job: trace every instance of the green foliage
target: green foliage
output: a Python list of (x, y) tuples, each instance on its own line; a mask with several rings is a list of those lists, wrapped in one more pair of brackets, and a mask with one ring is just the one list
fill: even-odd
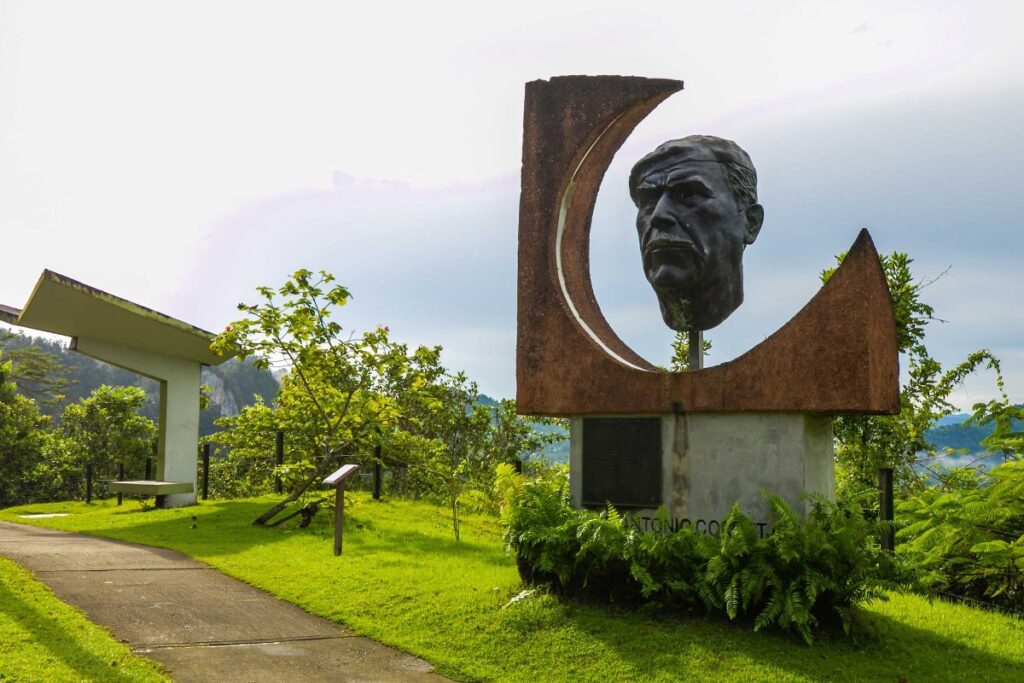
[(69, 370), (53, 354), (48, 352), (33, 340), (29, 340), (26, 336), (0, 329), (0, 348), (6, 349), (8, 359), (13, 364), (9, 371), (9, 379), (14, 382), (21, 394), (47, 405), (56, 405), (64, 398), (63, 394), (70, 385)]
[(411, 471), (417, 490), (451, 509), (454, 537), (459, 540), (459, 511), (462, 506), (479, 511), (494, 511), (501, 503), (494, 494), (496, 481), (500, 472), (514, 471), (515, 464), (522, 468), (524, 460), (534, 459), (528, 467), (539, 473), (548, 469), (541, 454), (547, 445), (564, 439), (564, 432), (537, 432), (534, 424), (557, 425), (560, 421), (523, 418), (517, 414), (514, 401), (482, 402), (476, 386), (461, 373), (452, 374), (444, 373), (437, 376), (425, 390), (433, 399), (413, 433), (427, 440), (420, 458), (414, 462)]
[[(463, 374), (447, 372), (440, 364), (440, 347), (410, 347), (391, 341), (386, 326), (362, 335), (343, 336), (341, 326), (331, 316), (352, 297), (329, 273), (300, 270), (278, 290), (259, 287), (260, 304), (239, 306), (247, 317), (231, 324), (214, 342), (214, 348), (235, 349), (261, 367), (276, 365), (286, 369), (274, 411), (261, 404), (217, 423), (224, 431), (209, 439), (231, 448), (226, 460), (216, 466), (240, 475), (245, 483), (233, 492), (256, 492), (265, 487), (270, 476), (281, 476), (291, 493), (255, 522), (264, 525), (342, 461), (373, 465), (380, 446), (382, 463), (403, 472), (414, 493), (444, 502), (451, 511), (454, 536), (459, 539), (459, 506), (487, 507), (494, 480), (494, 465), (540, 452), (546, 445), (563, 438), (561, 433), (537, 434), (531, 428), (532, 422), (516, 415), (513, 401), (482, 405), (476, 385)], [(286, 464), (271, 473), (269, 440), (276, 429), (286, 432)]]
[[(441, 675), (460, 681), (524, 682), (613, 681), (736, 683), (767, 680), (774, 683), (911, 681), (1019, 683), (1024, 662), (1024, 626), (1019, 619), (958, 604), (894, 592), (888, 602), (874, 601), (855, 609), (860, 639), (854, 644), (844, 638), (818, 637), (811, 649), (798, 639), (735, 627), (725, 619), (686, 618), (658, 608), (620, 609), (597, 603), (560, 599), (544, 590), (524, 591), (513, 560), (503, 549), (499, 521), (488, 515), (464, 514), (462, 542), (454, 542), (447, 510), (422, 500), (394, 499), (383, 505), (370, 503), (368, 494), (356, 492), (346, 510), (345, 550), (340, 562), (331, 552), (332, 530), (330, 516), (318, 515), (307, 529), (253, 527), (248, 522), (272, 501), (267, 498), (202, 503), (193, 507), (140, 512), (135, 500), (118, 507), (106, 500), (90, 506), (78, 502), (38, 505), (0, 511), (0, 520), (26, 522), (17, 515), (29, 512), (65, 512), (68, 516), (29, 520), (32, 524), (171, 548), (313, 613), (343, 624), (357, 635), (372, 638), (429, 661)], [(32, 651), (23, 640), (0, 638), (0, 672)], [(55, 649), (49, 633), (39, 630), (37, 644), (49, 654)], [(13, 613), (1, 597), (0, 621)]]
[[(216, 498), (230, 498), (256, 495), (270, 492), (274, 482), (275, 466), (276, 432), (280, 428), (278, 413), (264, 404), (262, 398), (257, 396), (254, 404), (247, 406), (237, 415), (218, 419), (215, 424), (222, 430), (203, 440), (220, 445), (214, 452), (210, 460), (209, 489), (210, 496)], [(295, 485), (296, 475), (289, 483)]]
[(94, 494), (103, 495), (108, 480), (116, 478), (119, 464), (124, 464), (129, 475), (142, 476), (146, 456), (150, 455), (155, 428), (152, 422), (137, 412), (146, 399), (143, 391), (136, 387), (100, 387), (89, 397), (66, 407), (58, 428), (50, 430), (50, 417), (41, 414), (35, 401), (16, 392), (14, 383), (8, 379), (11, 365), (0, 362), (0, 507), (19, 503), (84, 497), (85, 490), (84, 471), (87, 462), (94, 467)]
[[(277, 398), (277, 426), (286, 431), (290, 447), (289, 474), (298, 473), (285, 499), (254, 520), (257, 525), (265, 524), (292, 502), (304, 496), (308, 489), (350, 455), (357, 462), (370, 463), (374, 446), (388, 444), (390, 453), (401, 453), (411, 459), (430, 457), (433, 435), (419, 436), (425, 417), (437, 412), (441, 397), (447, 396), (438, 380), (444, 373), (438, 362), (440, 349), (421, 347), (411, 352), (406, 345), (391, 342), (386, 326), (361, 335), (344, 335), (342, 327), (331, 315), (348, 302), (352, 295), (328, 273), (299, 270), (281, 288), (258, 287), (261, 303), (238, 306), (247, 316), (229, 325), (213, 344), (213, 349), (233, 349), (264, 369), (273, 365), (288, 369)], [(474, 443), (460, 432), (446, 453), (467, 453)]]
[(62, 416), (58, 432), (54, 434), (49, 462), (58, 472), (63, 469), (66, 474), (63, 495), (67, 497), (84, 495), (78, 475), (87, 463), (93, 465), (94, 491), (97, 496), (103, 495), (107, 480), (116, 479), (121, 463), (125, 466), (126, 476), (141, 476), (145, 468), (145, 461), (152, 453), (155, 426), (151, 420), (137, 413), (146, 401), (146, 394), (142, 389), (132, 386), (113, 387), (101, 386), (87, 398), (66, 407)]
[(429, 417), (421, 426), (422, 434), (433, 441), (433, 447), (427, 450), (417, 468), (427, 489), (443, 500), (451, 510), (454, 538), (460, 539), (459, 499), (479, 482), (488, 476), (493, 466), (492, 459), (493, 453), (485, 448), (491, 425), (491, 412), (477, 401), (478, 393), (476, 384), (467, 380), (463, 373), (441, 376), (428, 390), (431, 396)]
[(49, 424), (49, 417), (40, 414), (35, 401), (19, 394), (13, 377), (12, 362), (0, 356), (0, 508), (33, 500), (33, 493), (40, 474), (39, 469), (42, 462), (46, 439), (45, 431)]
[[(689, 358), (690, 348), (688, 332), (677, 332), (672, 343), (672, 357), (670, 363), (670, 370), (677, 372), (684, 372), (690, 370)], [(712, 346), (711, 339), (703, 339), (703, 352), (707, 357)]]
[(771, 626), (798, 632), (809, 644), (822, 624), (839, 623), (849, 633), (854, 605), (881, 596), (891, 569), (888, 555), (873, 545), (877, 530), (857, 507), (837, 505), (821, 497), (812, 499), (812, 511), (804, 521), (778, 496), (769, 497), (774, 519), (774, 533), (762, 539), (755, 524), (736, 506), (724, 520), (717, 536), (703, 535), (686, 526), (671, 533), (644, 533), (611, 507), (600, 513), (570, 508), (565, 481), (515, 481), (505, 471), (500, 479), (507, 500), (502, 519), (507, 524), (506, 543), (516, 556), (522, 578), (529, 584), (548, 583), (558, 594), (624, 603), (649, 602), (682, 610), (701, 605), (710, 612), (751, 622), (755, 631)]
[(952, 596), (979, 601), (1024, 615), (1024, 459), (1015, 458), (991, 470), (980, 482), (976, 479), (953, 491), (933, 486), (898, 505), (900, 551), (920, 567), (918, 588), (927, 593)]

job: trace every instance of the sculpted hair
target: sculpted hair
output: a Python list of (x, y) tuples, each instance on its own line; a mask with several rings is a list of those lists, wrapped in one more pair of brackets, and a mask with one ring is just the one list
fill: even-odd
[(752, 205), (757, 203), (757, 177), (755, 168), (728, 162), (720, 163), (726, 174), (727, 179), (733, 191), (739, 209), (743, 210)]
[(636, 188), (640, 179), (651, 165), (668, 157), (677, 157), (680, 162), (703, 163), (719, 163), (722, 167), (735, 197), (738, 209), (743, 210), (757, 202), (757, 175), (749, 156), (741, 147), (731, 140), (707, 135), (694, 135), (679, 139), (667, 141), (639, 160), (632, 169), (629, 180), (630, 195), (637, 202)]

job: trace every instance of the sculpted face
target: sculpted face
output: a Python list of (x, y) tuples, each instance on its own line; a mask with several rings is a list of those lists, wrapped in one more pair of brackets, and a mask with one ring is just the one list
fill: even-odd
[(745, 247), (756, 239), (763, 219), (763, 210), (756, 202), (756, 176), (745, 152), (729, 141), (707, 136), (694, 136), (666, 143), (637, 163), (630, 178), (631, 193), (638, 209), (636, 224), (645, 275), (657, 294), (665, 323), (674, 330), (706, 330), (717, 326), (743, 302), (742, 257)]

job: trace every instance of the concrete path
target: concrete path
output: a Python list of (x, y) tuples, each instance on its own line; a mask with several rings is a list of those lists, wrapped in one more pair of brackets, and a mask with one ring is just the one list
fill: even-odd
[(427, 662), (364, 637), (358, 637), (345, 628), (315, 616), (181, 554), (167, 550), (22, 525), (0, 522), (0, 554), (28, 568), (62, 600), (82, 610), (93, 622), (104, 626), (139, 654), (163, 663), (176, 681), (216, 681), (229, 682), (286, 681), (290, 683), (309, 681), (445, 681)]

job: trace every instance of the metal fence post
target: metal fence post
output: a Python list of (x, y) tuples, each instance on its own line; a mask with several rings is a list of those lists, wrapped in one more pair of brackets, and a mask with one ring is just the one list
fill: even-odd
[(891, 525), (894, 519), (893, 469), (887, 467), (879, 468), (878, 475), (879, 499), (879, 518), (881, 522), (887, 523), (881, 534), (880, 544), (883, 549), (892, 552), (895, 545), (894, 531)]
[(207, 443), (203, 443), (203, 462), (202, 485), (202, 499), (207, 501), (208, 497), (209, 470), (211, 449), (211, 444)]
[(689, 356), (688, 359), (689, 371), (704, 369), (703, 337), (703, 331), (688, 331)]
[[(284, 459), (284, 430), (278, 430), (276, 434), (276, 465), (279, 466), (283, 465)], [(281, 480), (280, 476), (275, 476), (275, 490), (277, 494), (281, 494), (283, 490), (282, 480)]]
[(146, 465), (145, 480), (154, 480), (154, 468), (156, 460), (159, 455), (159, 440), (154, 440), (152, 447), (152, 453), (150, 458), (147, 458)]
[[(125, 479), (125, 467), (124, 463), (120, 463), (118, 473), (118, 479), (122, 481)], [(123, 494), (120, 492), (118, 492), (117, 497), (117, 505), (121, 507), (123, 500)]]
[(92, 501), (93, 466), (93, 463), (87, 463), (85, 467), (85, 477), (86, 489), (85, 502), (90, 505)]
[(380, 461), (382, 452), (382, 447), (378, 444), (375, 448), (375, 459), (373, 477), (373, 500), (379, 501), (381, 497), (382, 471), (382, 466)]

